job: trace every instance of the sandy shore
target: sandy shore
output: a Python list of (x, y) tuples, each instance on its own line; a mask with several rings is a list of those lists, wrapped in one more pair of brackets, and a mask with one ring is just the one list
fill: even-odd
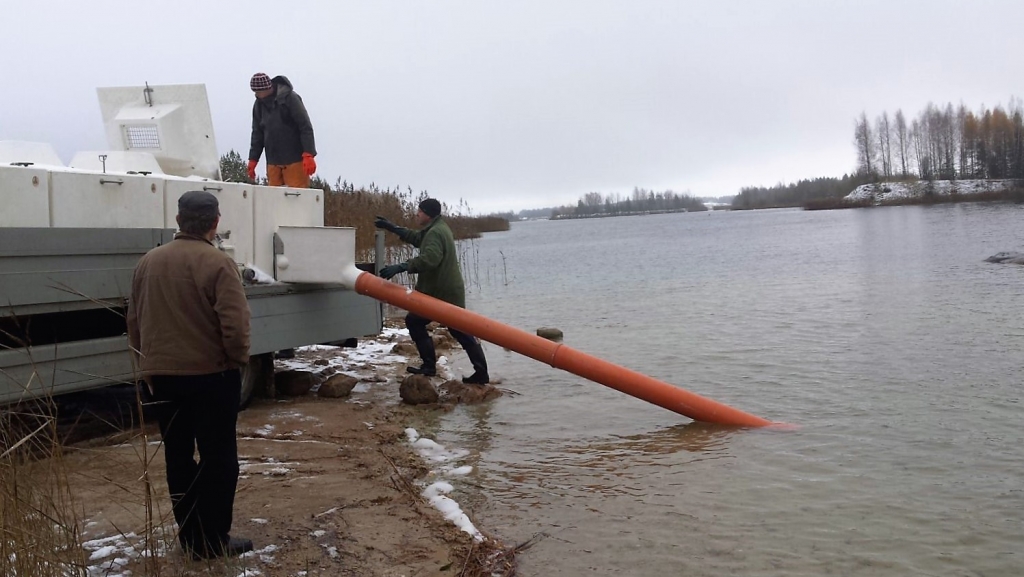
[[(410, 443), (407, 429), (418, 411), (439, 410), (398, 404), (398, 379), (407, 359), (390, 353), (395, 335), (386, 340), (361, 343), (360, 348), (303, 350), (295, 361), (278, 361), (280, 368), (311, 366), (314, 360), (361, 380), (350, 398), (324, 399), (313, 393), (293, 398), (256, 401), (238, 416), (239, 453), (242, 470), (235, 501), (233, 535), (252, 538), (258, 551), (238, 559), (198, 562), (187, 561), (173, 541), (174, 525), (164, 478), (163, 456), (158, 434), (138, 435), (121, 445), (72, 449), (66, 459), (91, 575), (273, 575), (305, 577), (322, 575), (423, 576), (480, 575), (488, 561), (511, 575), (510, 556), (501, 557), (502, 545), (457, 527), (423, 497), (423, 491), (436, 477)], [(146, 472), (151, 485), (154, 542), (146, 545), (147, 509)], [(144, 548), (158, 554), (147, 559)]]

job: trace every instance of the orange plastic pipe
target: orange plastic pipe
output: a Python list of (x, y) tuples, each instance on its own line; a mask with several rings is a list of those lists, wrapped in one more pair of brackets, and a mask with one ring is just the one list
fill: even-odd
[(361, 272), (354, 285), (356, 292), (390, 304), (558, 368), (580, 376), (698, 421), (749, 427), (764, 427), (775, 423), (620, 366), (496, 321), (380, 278), (370, 273)]

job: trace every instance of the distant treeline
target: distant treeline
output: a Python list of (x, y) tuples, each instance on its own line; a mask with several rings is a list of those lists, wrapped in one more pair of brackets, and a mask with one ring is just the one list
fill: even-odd
[[(339, 178), (331, 185), (321, 177), (313, 176), (309, 188), (324, 190), (324, 220), (326, 226), (353, 227), (356, 231), (356, 253), (365, 260), (373, 248), (376, 229), (373, 223), (377, 215), (384, 216), (395, 223), (408, 228), (417, 228), (415, 221), (419, 202), (430, 196), (426, 190), (415, 193), (411, 187), (382, 188), (374, 184), (358, 187)], [(509, 220), (495, 216), (469, 216), (470, 208), (463, 200), (458, 205), (452, 206), (442, 202), (443, 213), (457, 240), (477, 238), (484, 232), (509, 230)], [(236, 151), (231, 150), (220, 158), (222, 178), (228, 182), (249, 182), (246, 163)], [(386, 235), (386, 241), (389, 247), (402, 245), (395, 235)], [(266, 184), (266, 180), (262, 178), (260, 184)]]
[(875, 181), (875, 176), (862, 174), (847, 174), (840, 178), (826, 177), (803, 180), (790, 184), (780, 183), (772, 187), (744, 187), (732, 202), (732, 209), (755, 209), (803, 206), (826, 199), (840, 198), (848, 194), (858, 186)]
[(856, 171), (839, 178), (827, 177), (803, 180), (793, 184), (778, 184), (772, 187), (746, 187), (733, 201), (732, 208), (743, 209), (804, 206), (815, 208), (846, 206), (838, 201), (860, 185), (888, 181), (991, 179), (1024, 179), (1024, 114), (1020, 99), (1013, 98), (1008, 107), (981, 108), (976, 112), (968, 110), (965, 105), (939, 107), (930, 103), (915, 118), (908, 121), (901, 109), (891, 116), (884, 111), (872, 124), (864, 112), (854, 121), (854, 141), (857, 158)]
[(962, 104), (955, 108), (951, 103), (942, 108), (930, 103), (909, 124), (900, 109), (891, 118), (885, 111), (871, 125), (865, 112), (855, 121), (854, 140), (856, 146), (858, 172), (875, 176), (879, 180), (914, 177), (926, 180), (983, 179), (1024, 179), (1024, 116), (1020, 99), (1012, 98), (1006, 110), (998, 105), (991, 109), (982, 107), (975, 113)]
[(687, 194), (681, 194), (668, 190), (661, 192), (634, 187), (632, 194), (626, 197), (618, 193), (603, 195), (597, 192), (590, 192), (581, 197), (575, 206), (562, 206), (552, 209), (551, 218), (582, 218), (598, 216), (617, 216), (656, 212), (706, 211), (707, 207), (698, 199)]

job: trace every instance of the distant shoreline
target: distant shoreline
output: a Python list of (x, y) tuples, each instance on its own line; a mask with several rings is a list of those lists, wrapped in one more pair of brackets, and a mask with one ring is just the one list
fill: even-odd
[(697, 212), (703, 212), (708, 210), (705, 206), (704, 210), (698, 210), (692, 211), (686, 208), (680, 209), (663, 210), (641, 211), (606, 213), (598, 213), (581, 215), (569, 214), (554, 215), (548, 220), (569, 220), (582, 219), (605, 218), (625, 216), (642, 216), (658, 214)]
[(945, 180), (898, 182), (884, 182), (861, 185), (845, 197), (822, 199), (809, 201), (802, 206), (806, 210), (824, 210), (848, 208), (863, 208), (875, 206), (892, 206), (937, 204), (965, 202), (1004, 201), (1024, 202), (1024, 180), (1010, 179), (998, 180)]

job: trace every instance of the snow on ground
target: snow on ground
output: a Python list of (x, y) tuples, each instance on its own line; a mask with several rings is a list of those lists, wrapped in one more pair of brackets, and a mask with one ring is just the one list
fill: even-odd
[[(464, 449), (450, 450), (432, 440), (422, 437), (414, 428), (407, 428), (405, 432), (410, 443), (420, 456), (432, 464), (440, 464), (439, 469), (430, 472), (436, 475), (465, 476), (472, 471), (472, 466), (455, 466), (455, 462), (467, 456), (470, 452)], [(440, 480), (426, 486), (421, 494), (429, 503), (441, 512), (445, 519), (455, 524), (458, 528), (472, 536), (477, 541), (483, 541), (483, 536), (455, 500), (447, 496), (455, 489), (448, 481)]]
[(1009, 180), (938, 180), (934, 181), (888, 182), (860, 185), (843, 200), (858, 202), (872, 201), (876, 204), (897, 203), (911, 199), (922, 198), (929, 194), (941, 196), (948, 196), (953, 194), (968, 195), (995, 192), (1002, 192), (1012, 189), (1015, 185), (1015, 181)]
[[(89, 577), (127, 577), (132, 573), (124, 568), (133, 560), (151, 555), (145, 548), (144, 538), (133, 533), (113, 535), (83, 542), (82, 546), (87, 554), (89, 563), (85, 574)], [(168, 552), (167, 539), (174, 540), (174, 526), (166, 526), (155, 529), (154, 533), (157, 537), (153, 554), (162, 557)]]
[[(454, 489), (444, 478), (460, 477), (471, 474), (473, 467), (457, 463), (469, 455), (469, 451), (462, 449), (451, 450), (430, 439), (421, 437), (415, 429), (410, 428), (405, 430), (409, 441), (415, 451), (434, 469), (431, 473), (441, 479), (425, 487), (422, 494), (447, 519), (478, 541), (483, 541), (483, 536), (463, 511), (458, 503), (447, 495)], [(341, 373), (361, 377), (358, 372), (343, 370), (339, 366), (368, 365), (372, 369), (377, 366), (408, 362), (406, 357), (391, 353), (394, 343), (401, 338), (408, 338), (408, 330), (385, 327), (379, 339), (361, 340), (356, 348), (334, 348), (318, 345), (296, 349), (296, 352), (316, 351)], [(287, 367), (302, 370), (317, 370), (310, 360), (297, 358), (278, 362)], [(437, 361), (439, 373), (442, 377), (450, 372), (447, 357), (439, 356)], [(352, 392), (364, 392), (369, 389), (369, 383), (361, 382)], [(373, 423), (363, 423), (369, 428), (373, 428)]]
[[(319, 372), (324, 368), (313, 364), (317, 357), (327, 361), (329, 366), (335, 370), (334, 374), (343, 374), (361, 380), (353, 389), (352, 393), (365, 393), (370, 391), (375, 382), (366, 378), (370, 374), (378, 374), (378, 367), (409, 362), (408, 357), (391, 352), (397, 342), (403, 340), (408, 341), (408, 331), (403, 329), (384, 327), (378, 337), (359, 340), (357, 348), (338, 347), (329, 345), (312, 345), (294, 349), (298, 353), (317, 353), (316, 358), (299, 356), (291, 359), (276, 359), (276, 365), (283, 369)], [(438, 374), (443, 378), (451, 378), (449, 359), (444, 355), (439, 355), (437, 361)], [(315, 385), (311, 391), (315, 392), (319, 385)]]
[[(421, 437), (415, 429), (409, 428), (406, 432), (407, 438), (418, 455), (434, 468), (430, 473), (439, 480), (425, 486), (421, 495), (448, 520), (478, 541), (482, 541), (484, 537), (454, 499), (448, 496), (454, 489), (451, 483), (443, 479), (460, 477), (471, 474), (473, 466), (458, 464), (471, 452), (463, 449), (451, 450), (430, 439)], [(366, 374), (349, 368), (356, 364), (377, 373), (376, 367), (398, 363), (405, 363), (408, 359), (404, 356), (391, 353), (394, 343), (400, 338), (409, 336), (407, 330), (401, 329), (385, 328), (379, 339), (361, 340), (356, 348), (343, 348), (324, 345), (314, 345), (296, 349), (296, 353), (315, 352), (339, 373), (359, 378)], [(317, 371), (320, 367), (312, 363), (314, 359), (300, 358), (277, 360), (278, 364), (284, 368), (295, 370)], [(439, 373), (443, 376), (450, 372), (447, 356), (439, 356), (437, 361)], [(268, 438), (273, 432), (273, 425), (268, 424), (254, 433)], [(361, 381), (352, 392), (368, 392), (373, 383)], [(335, 548), (321, 543), (327, 554), (333, 558), (338, 554)], [(294, 418), (301, 417), (296, 411), (274, 413), (283, 417)], [(315, 538), (322, 537), (325, 533), (320, 529), (310, 534)], [(374, 427), (373, 423), (365, 422), (369, 430)], [(332, 509), (316, 516), (331, 514)], [(273, 474), (263, 470), (264, 475)]]
[[(309, 352), (330, 353), (329, 359), (331, 366), (341, 366), (357, 364), (383, 365), (393, 363), (404, 362), (406, 357), (391, 352), (396, 341), (403, 337), (408, 338), (408, 330), (384, 327), (379, 337), (360, 340), (355, 348), (338, 347), (327, 345), (313, 345), (297, 348), (295, 352)], [(287, 368), (309, 370), (313, 368), (310, 362), (303, 359), (278, 359), (278, 363)]]
[[(409, 442), (418, 455), (433, 468), (431, 472), (438, 480), (424, 487), (422, 494), (444, 517), (478, 541), (485, 539), (455, 500), (448, 496), (453, 490), (452, 484), (445, 480), (470, 474), (474, 467), (458, 463), (471, 453), (463, 449), (449, 449), (432, 440), (420, 436), (415, 429), (410, 428), (405, 430)], [(87, 577), (129, 577), (132, 573), (125, 568), (131, 561), (150, 554), (145, 548), (144, 538), (129, 532), (87, 541), (83, 545), (91, 563), (86, 572)], [(385, 328), (380, 339), (361, 341), (356, 349), (316, 345), (296, 350), (320, 352), (339, 372), (359, 378), (361, 374), (355, 371), (340, 370), (340, 366), (367, 365), (372, 371), (376, 366), (407, 362), (406, 357), (390, 353), (397, 338), (408, 334), (406, 330)], [(271, 457), (256, 458), (240, 455), (239, 464), (243, 479), (252, 474), (271, 476), (289, 475), (299, 463), (278, 461)], [(269, 545), (265, 548), (242, 555), (244, 566), (234, 568), (247, 577), (260, 575), (274, 565), (276, 545)], [(156, 556), (164, 557), (177, 548), (174, 525), (156, 528)], [(311, 440), (306, 441), (272, 438), (277, 434), (275, 424), (268, 423), (253, 431), (254, 437), (239, 438), (269, 442), (324, 442)], [(311, 423), (319, 420), (292, 409), (271, 413), (270, 421), (297, 420)], [(289, 359), (277, 361), (284, 367), (302, 370), (317, 370), (310, 359)], [(336, 559), (339, 555), (336, 547), (321, 543), (327, 555)], [(317, 540), (327, 534), (322, 529), (309, 534)], [(353, 390), (369, 390), (371, 383), (362, 382)], [(446, 358), (442, 356), (437, 360), (442, 373), (446, 367)], [(254, 518), (249, 522), (260, 525), (268, 523), (266, 519)], [(319, 517), (336, 512), (335, 507), (315, 516)], [(297, 430), (285, 435), (302, 436), (302, 431)], [(89, 520), (84, 526), (92, 528), (98, 523)], [(366, 422), (366, 427), (373, 429), (373, 423)], [(254, 565), (262, 562), (262, 569)]]
[[(114, 535), (84, 542), (82, 545), (86, 552), (90, 563), (85, 572), (86, 577), (131, 577), (132, 571), (126, 568), (132, 562), (151, 555), (146, 549), (143, 536), (132, 533)], [(245, 553), (239, 557), (239, 561), (226, 561), (231, 571), (238, 571), (238, 575), (255, 576), (272, 567), (276, 560), (273, 554), (280, 548), (272, 544), (260, 549)], [(176, 528), (172, 524), (154, 529), (155, 544), (154, 553), (157, 557), (165, 557), (172, 551), (177, 551)], [(266, 523), (266, 520), (254, 519), (252, 521)], [(256, 565), (262, 563), (262, 568)]]

